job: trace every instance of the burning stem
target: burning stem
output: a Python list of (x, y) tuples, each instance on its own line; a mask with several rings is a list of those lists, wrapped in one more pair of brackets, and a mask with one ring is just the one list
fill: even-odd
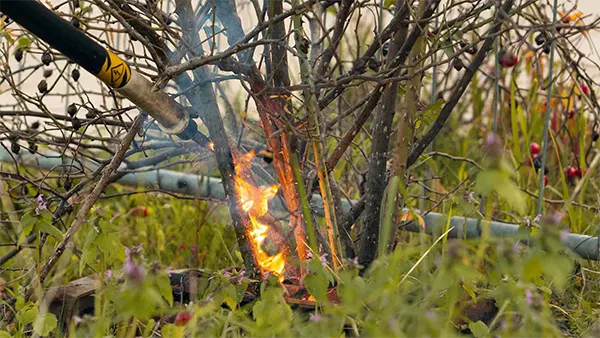
[[(309, 128), (309, 135), (311, 139), (319, 181), (319, 185), (322, 197), (327, 227), (328, 240), (331, 252), (332, 261), (335, 268), (339, 267), (341, 260), (338, 255), (342, 253), (339, 238), (335, 212), (333, 206), (333, 199), (327, 171), (326, 163), (323, 157), (323, 144), (325, 144), (324, 134), (321, 134), (319, 126), (319, 113), (317, 110), (318, 105), (316, 101), (314, 93), (316, 92), (309, 67), (306, 50), (299, 46), (308, 43), (304, 36), (304, 32), (302, 28), (302, 19), (300, 15), (296, 15), (293, 20), (294, 26), (294, 36), (297, 49), (300, 66), (302, 81), (309, 84), (310, 90), (303, 90), (304, 101), (307, 109)], [(298, 0), (293, 0), (292, 5), (294, 6), (298, 5)]]
[(291, 163), (294, 174), (298, 188), (299, 198), (301, 202), (303, 215), (306, 223), (306, 227), (308, 238), (309, 245), (313, 253), (313, 256), (319, 252), (318, 242), (314, 225), (312, 221), (311, 209), (309, 203), (304, 182), (300, 168), (299, 161), (296, 155), (292, 153), (291, 158)]

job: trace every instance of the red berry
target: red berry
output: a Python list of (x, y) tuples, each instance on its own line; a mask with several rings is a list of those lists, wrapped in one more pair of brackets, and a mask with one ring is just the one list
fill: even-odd
[(582, 170), (580, 168), (576, 168), (578, 169), (575, 169), (575, 175), (579, 177), (580, 179), (582, 176)]
[(581, 92), (585, 95), (589, 95), (590, 91), (589, 87), (584, 83), (582, 83), (580, 87), (581, 88)]
[(505, 51), (500, 57), (500, 64), (504, 67), (511, 67), (515, 66), (518, 62), (519, 60), (517, 55), (512, 52), (508, 51)]
[(576, 174), (576, 169), (574, 167), (570, 166), (568, 166), (565, 170), (566, 176), (569, 178), (571, 178), (575, 176)]
[(548, 183), (548, 178), (545, 174), (544, 179), (544, 185), (545, 187)]
[(175, 319), (175, 325), (178, 326), (184, 326), (191, 320), (193, 316), (192, 313), (185, 311), (186, 312), (182, 312), (178, 313)]
[(568, 118), (570, 119), (574, 117), (575, 116), (575, 112), (576, 111), (572, 110), (568, 112)]
[(530, 145), (530, 149), (531, 155), (535, 157), (540, 151), (541, 150), (540, 145), (534, 142), (533, 141)]
[(130, 212), (132, 216), (141, 217), (145, 217), (148, 215), (148, 211), (146, 207), (144, 206), (139, 206), (130, 210)]

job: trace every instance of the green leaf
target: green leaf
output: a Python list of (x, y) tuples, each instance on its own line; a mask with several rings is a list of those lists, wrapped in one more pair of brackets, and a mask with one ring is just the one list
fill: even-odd
[(157, 287), (161, 296), (166, 300), (170, 307), (171, 306), (173, 305), (173, 290), (172, 290), (169, 277), (165, 274), (161, 274), (156, 277), (156, 281)]
[(17, 245), (19, 245), (23, 244), (33, 229), (38, 220), (38, 218), (28, 212), (21, 217), (21, 227), (23, 230), (19, 236), (19, 240), (17, 241)]
[(475, 290), (476, 292), (475, 286), (468, 283), (462, 283), (462, 285), (463, 289), (467, 292), (474, 302), (475, 300), (476, 302), (476, 295)]
[(474, 337), (478, 338), (487, 336), (489, 332), (489, 330), (486, 324), (481, 321), (478, 321), (474, 323), (469, 323), (469, 328)]
[(15, 45), (15, 51), (19, 49), (26, 48), (31, 44), (31, 40), (26, 36), (22, 36), (18, 38)]
[(29, 232), (37, 222), (38, 218), (30, 213), (27, 213), (23, 215), (21, 219), (21, 226), (24, 230), (28, 228), (30, 229)]
[(37, 319), (34, 325), (34, 331), (41, 336), (47, 336), (51, 332), (57, 327), (57, 319), (55, 315), (51, 313), (45, 313), (44, 316)]
[(63, 236), (62, 232), (52, 225), (51, 223), (44, 219), (41, 219), (37, 224), (37, 229), (42, 232), (44, 232), (57, 239), (58, 240), (62, 240)]
[(23, 309), (25, 302), (23, 297), (19, 295), (16, 300), (15, 306), (15, 310), (20, 311), (22, 309)]
[(143, 337), (149, 337), (153, 336), (152, 333), (155, 326), (155, 321), (154, 319), (150, 319), (146, 325), (146, 327), (143, 333)]
[(514, 209), (521, 214), (525, 213), (526, 203), (523, 194), (511, 179), (506, 171), (493, 169), (494, 170), (486, 170), (479, 173), (477, 177), (475, 190), (485, 196), (494, 191)]
[(0, 331), (0, 338), (12, 338), (12, 336), (9, 332), (5, 331)]
[(324, 274), (310, 274), (305, 277), (305, 281), (304, 281), (306, 288), (313, 297), (318, 301), (325, 301), (327, 298), (327, 293), (328, 281)]
[(166, 324), (162, 327), (161, 332), (162, 336), (165, 337), (173, 337), (175, 336), (175, 332), (176, 326), (173, 324)]
[(423, 112), (423, 114), (427, 115), (431, 114), (437, 116), (446, 102), (444, 99), (440, 99), (435, 102), (436, 103), (429, 104)]
[(28, 306), (30, 307), (18, 315), (18, 321), (22, 324), (28, 324), (33, 322), (37, 316), (38, 312), (38, 308), (30, 305)]

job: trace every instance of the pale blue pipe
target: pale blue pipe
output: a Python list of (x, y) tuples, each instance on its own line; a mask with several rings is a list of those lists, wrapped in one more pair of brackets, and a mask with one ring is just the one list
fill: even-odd
[[(118, 183), (130, 186), (159, 189), (179, 194), (223, 200), (225, 196), (220, 179), (183, 173), (170, 170), (154, 170), (146, 172), (130, 173), (119, 179)], [(16, 159), (20, 164), (26, 166), (38, 167), (44, 170), (60, 171), (72, 164), (72, 159), (68, 157), (61, 157), (56, 153), (45, 152), (44, 156), (30, 154), (24, 148)], [(570, 234), (563, 239), (563, 245), (569, 248), (579, 256), (585, 259), (599, 260), (598, 238), (579, 234)], [(450, 226), (454, 227), (449, 234), (449, 238), (480, 238), (483, 221), (476, 219), (455, 216), (450, 219)], [(430, 212), (424, 216), (426, 233), (440, 235), (447, 221), (447, 216), (439, 213)], [(488, 223), (490, 235), (501, 237), (518, 235), (519, 225), (494, 221)], [(324, 216), (321, 197), (316, 194), (312, 196), (311, 204), (315, 213), (320, 216)], [(280, 200), (274, 199), (272, 203), (272, 210), (276, 211), (276, 216), (285, 216), (285, 209)], [(4, 148), (0, 148), (0, 162), (13, 163), (13, 158)], [(414, 232), (422, 231), (417, 224), (412, 223), (404, 226), (403, 229)], [(98, 164), (85, 160), (82, 165), (87, 169), (92, 171), (97, 168)], [(348, 211), (354, 202), (342, 201), (344, 210)], [(76, 167), (80, 168), (79, 164), (75, 163)], [(121, 168), (125, 168), (124, 163)]]

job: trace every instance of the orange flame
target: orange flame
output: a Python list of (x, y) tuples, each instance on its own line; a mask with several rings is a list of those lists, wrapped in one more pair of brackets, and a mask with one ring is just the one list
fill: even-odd
[(267, 236), (268, 226), (260, 222), (259, 218), (265, 215), (268, 210), (268, 202), (275, 196), (279, 189), (279, 185), (275, 185), (264, 188), (256, 187), (246, 181), (243, 177), (249, 170), (251, 166), (251, 160), (255, 155), (253, 150), (238, 159), (235, 165), (235, 170), (237, 174), (235, 180), (236, 188), (238, 192), (242, 209), (248, 214), (251, 224), (251, 229), (249, 234), (256, 248), (257, 256), (257, 260), (263, 273), (267, 271), (279, 277), (279, 281), (283, 282), (283, 274), (285, 266), (285, 259), (283, 253), (281, 252), (271, 256), (262, 249), (262, 245)]

